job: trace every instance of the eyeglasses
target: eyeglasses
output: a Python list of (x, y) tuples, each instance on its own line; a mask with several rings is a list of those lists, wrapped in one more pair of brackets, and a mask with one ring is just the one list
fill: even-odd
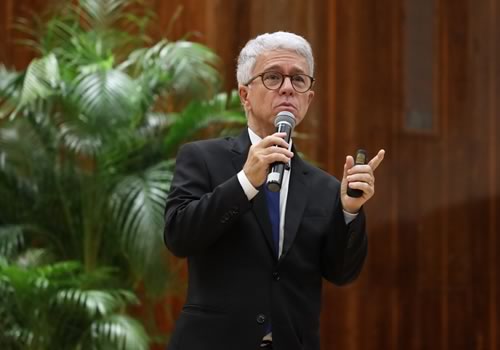
[(245, 85), (247, 86), (256, 79), (260, 77), (264, 86), (270, 90), (279, 90), (282, 86), (286, 77), (290, 78), (292, 86), (296, 92), (300, 93), (304, 93), (311, 89), (315, 79), (309, 75), (303, 74), (295, 74), (291, 75), (283, 74), (279, 72), (272, 71), (268, 71), (255, 76), (248, 81)]

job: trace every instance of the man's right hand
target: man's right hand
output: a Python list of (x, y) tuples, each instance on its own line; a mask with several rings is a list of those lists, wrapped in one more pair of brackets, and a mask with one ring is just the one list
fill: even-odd
[(288, 163), (293, 156), (293, 152), (288, 150), (289, 146), (287, 142), (283, 139), (286, 137), (286, 133), (274, 133), (274, 134), (266, 137), (258, 143), (253, 145), (250, 147), (248, 157), (243, 167), (243, 171), (252, 185), (256, 188), (260, 187), (266, 180), (269, 170), (271, 164), (277, 162)]

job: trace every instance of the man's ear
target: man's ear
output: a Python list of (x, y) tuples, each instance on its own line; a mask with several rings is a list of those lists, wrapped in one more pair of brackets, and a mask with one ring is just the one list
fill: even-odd
[(240, 99), (240, 101), (242, 105), (245, 109), (245, 111), (248, 104), (248, 87), (244, 85), (239, 85), (238, 87), (238, 91)]
[(309, 93), (308, 100), (308, 106), (309, 106), (313, 99), (315, 94), (313, 90), (311, 90), (307, 93)]

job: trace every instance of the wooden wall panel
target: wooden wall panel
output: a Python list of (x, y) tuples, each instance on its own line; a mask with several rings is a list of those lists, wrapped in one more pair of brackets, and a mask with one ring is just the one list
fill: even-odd
[(0, 61), (8, 66), (20, 68), (26, 66), (33, 56), (34, 52), (30, 49), (19, 44), (18, 41), (27, 37), (18, 30), (15, 29), (15, 23), (20, 18), (30, 18), (35, 14), (40, 14), (47, 5), (48, 1), (40, 0), (3, 0), (0, 6), (0, 38), (3, 42), (0, 46)]
[[(308, 133), (308, 138), (298, 142), (301, 150), (333, 174), (341, 176), (345, 155), (362, 146), (372, 153), (382, 147), (387, 150), (387, 158), (377, 172), (377, 195), (367, 206), (370, 241), (369, 255), (365, 269), (357, 282), (350, 286), (339, 288), (325, 284), (322, 320), (322, 348), (350, 350), (364, 349), (455, 349), (498, 349), (500, 278), (499, 240), (500, 192), (500, 24), (500, 6), (497, 0), (436, 0), (434, 40), (434, 105), (435, 131), (424, 133), (406, 128), (404, 124), (405, 81), (404, 42), (405, 14), (402, 1), (394, 0), (309, 1), (297, 0), (150, 0), (158, 19), (152, 32), (155, 37), (165, 36), (175, 41), (191, 31), (191, 37), (212, 47), (221, 57), (226, 91), (235, 87), (235, 58), (248, 39), (262, 32), (278, 30), (294, 31), (309, 39), (316, 54), (316, 97), (308, 117), (299, 130)], [(4, 0), (0, 5), (0, 61), (22, 68), (32, 55), (14, 44), (14, 35), (10, 28), (13, 18), (26, 13), (25, 9), (42, 9), (44, 0)], [(171, 17), (179, 6), (183, 7), (176, 21), (171, 24)]]
[[(404, 87), (403, 44), (404, 15), (399, 1), (368, 2), (360, 0), (331, 4), (329, 14), (334, 20), (328, 31), (335, 46), (329, 50), (329, 57), (335, 61), (335, 70), (328, 73), (335, 86), (329, 87), (328, 94), (336, 104), (324, 106), (334, 118), (324, 132), (328, 141), (326, 156), (331, 171), (338, 173), (343, 155), (360, 145), (376, 151), (382, 144), (388, 151), (387, 158), (378, 174), (377, 198), (367, 206), (371, 240), (367, 267), (357, 284), (345, 289), (329, 288), (325, 294), (332, 313), (324, 316), (324, 330), (332, 325), (323, 340), (325, 348), (372, 349), (384, 348), (397, 349), (496, 349), (498, 345), (498, 242), (495, 236), (498, 232), (498, 130), (498, 53), (499, 31), (497, 23), (498, 7), (495, 1), (438, 1), (436, 8), (435, 96), (438, 127), (432, 133), (421, 133), (406, 129), (403, 124)], [(368, 331), (362, 334), (351, 330), (355, 327)], [(351, 314), (347, 322), (343, 322), (347, 313)]]
[[(335, 45), (328, 60), (335, 59), (335, 64), (329, 74), (329, 83), (335, 86), (327, 93), (336, 102), (325, 106), (327, 117), (333, 120), (330, 127), (323, 131), (328, 144), (322, 156), (328, 161), (330, 171), (340, 176), (346, 154), (351, 154), (358, 148), (366, 148), (372, 154), (382, 147), (388, 150), (389, 161), (395, 156), (392, 152), (393, 136), (391, 128), (391, 117), (394, 113), (393, 109), (397, 102), (398, 87), (395, 83), (393, 73), (396, 46), (394, 22), (398, 7), (396, 2), (384, 0), (375, 2), (359, 1), (354, 0), (349, 2), (337, 1), (330, 15), (328, 35), (334, 36), (331, 40)], [(332, 305), (323, 311), (323, 344), (325, 349), (363, 349), (394, 348), (398, 347), (399, 317), (398, 313), (400, 296), (397, 290), (391, 288), (396, 280), (398, 249), (398, 237), (395, 229), (389, 225), (394, 214), (389, 205), (396, 192), (389, 179), (389, 167), (385, 163), (377, 173), (377, 205), (368, 207), (370, 231), (370, 243), (368, 263), (359, 281), (348, 288), (327, 288), (324, 299), (331, 300)], [(344, 320), (346, 314), (351, 314), (349, 323)], [(351, 303), (357, 305), (355, 309), (350, 308)], [(350, 335), (347, 343), (344, 334)], [(353, 327), (357, 329), (356, 333), (352, 332)]]

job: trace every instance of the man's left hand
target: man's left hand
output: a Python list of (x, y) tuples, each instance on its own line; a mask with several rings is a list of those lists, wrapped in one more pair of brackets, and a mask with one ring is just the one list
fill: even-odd
[[(385, 150), (381, 149), (375, 157), (370, 160), (368, 164), (364, 165), (355, 165), (353, 157), (349, 155), (346, 159), (341, 187), (341, 200), (343, 207), (343, 209), (350, 213), (357, 213), (360, 209), (375, 193), (375, 182), (374, 171), (380, 164), (384, 158)], [(353, 189), (357, 189), (363, 191), (362, 196), (357, 198), (348, 196), (347, 193), (348, 186)]]

